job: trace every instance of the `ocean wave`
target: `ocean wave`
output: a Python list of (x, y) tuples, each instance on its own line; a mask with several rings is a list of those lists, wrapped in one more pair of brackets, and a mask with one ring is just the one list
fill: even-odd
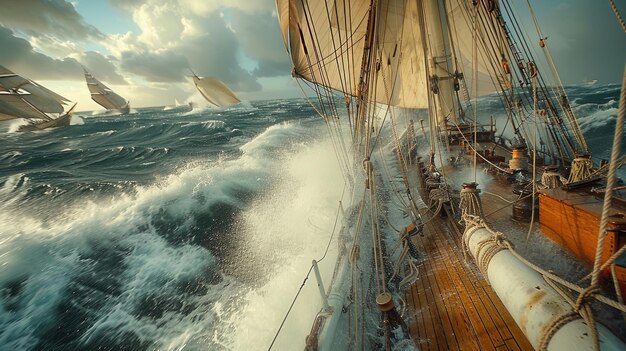
[[(11, 224), (1, 233), (0, 258), (0, 287), (11, 290), (11, 296), (3, 298), (0, 309), (11, 308), (11, 313), (0, 313), (0, 344), (13, 348), (44, 348), (53, 344), (69, 348), (121, 347), (120, 341), (137, 348), (207, 347), (206, 343), (226, 320), (244, 319), (239, 304), (271, 302), (256, 298), (258, 294), (238, 281), (251, 273), (257, 281), (266, 271), (254, 262), (263, 262), (262, 256), (271, 253), (270, 262), (297, 266), (295, 276), (310, 260), (305, 250), (320, 248), (310, 244), (309, 233), (319, 235), (315, 227), (303, 228), (302, 224), (312, 219), (316, 224), (332, 222), (329, 218), (334, 216), (336, 201), (325, 197), (330, 193), (336, 194), (334, 168), (319, 168), (316, 157), (336, 162), (329, 143), (319, 150), (302, 143), (307, 132), (297, 123), (271, 126), (242, 146), (239, 157), (225, 156), (215, 161), (197, 161), (189, 163), (149, 185), (130, 184), (113, 197), (93, 197), (67, 204), (44, 216), (27, 203), (0, 211), (0, 222)], [(240, 261), (227, 273), (217, 266), (219, 261), (237, 262), (235, 252), (244, 242), (255, 255), (245, 262)], [(0, 195), (5, 192), (21, 193), (29, 179), (25, 176), (16, 175), (0, 187)], [(100, 151), (106, 153), (133, 154), (158, 150), (128, 146), (119, 146)], [(272, 196), (257, 200), (257, 196), (271, 185), (277, 187)], [(290, 243), (289, 251), (277, 252), (275, 239), (284, 244)], [(285, 256), (294, 250), (304, 254), (292, 263)], [(95, 185), (83, 184), (80, 191), (90, 191)], [(57, 324), (64, 327), (63, 337), (55, 332)], [(274, 212), (288, 202), (288, 212)], [(247, 271), (248, 264), (252, 264), (256, 270)], [(232, 240), (237, 232), (241, 240)]]
[(5, 153), (0, 155), (0, 160), (7, 161), (18, 158), (18, 157), (23, 155), (23, 153), (18, 151), (9, 151)]
[(601, 128), (608, 125), (614, 125), (617, 118), (618, 106), (618, 101), (611, 99), (607, 102), (602, 104), (594, 103), (577, 104), (572, 107), (578, 117), (578, 121), (584, 132), (591, 132), (595, 129)]

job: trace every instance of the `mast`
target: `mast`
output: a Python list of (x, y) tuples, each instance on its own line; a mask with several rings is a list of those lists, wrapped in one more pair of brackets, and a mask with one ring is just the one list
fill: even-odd
[(438, 0), (425, 0), (423, 3), (426, 22), (428, 41), (428, 66), (430, 73), (431, 91), (436, 95), (436, 109), (438, 125), (445, 132), (447, 122), (448, 117), (453, 123), (458, 124), (458, 117), (456, 111), (454, 97), (453, 74), (449, 71), (452, 65), (450, 47), (444, 36), (442, 13)]
[[(376, 24), (376, 10), (377, 0), (371, 0), (369, 6), (368, 15), (367, 30), (365, 36), (365, 44), (363, 48), (362, 62), (358, 87), (356, 95), (357, 101), (357, 116), (355, 124), (355, 130), (354, 134), (357, 141), (365, 135), (368, 141), (370, 134), (366, 125), (366, 111), (369, 106), (367, 102), (369, 93), (369, 84), (372, 49), (374, 42), (374, 32)], [(369, 147), (366, 142), (366, 155)]]

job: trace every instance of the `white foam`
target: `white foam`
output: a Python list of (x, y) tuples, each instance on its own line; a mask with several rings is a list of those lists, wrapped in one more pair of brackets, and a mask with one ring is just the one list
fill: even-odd
[(612, 99), (603, 104), (590, 103), (574, 106), (574, 110), (578, 118), (579, 123), (584, 132), (588, 132), (594, 129), (600, 128), (615, 122), (617, 118), (618, 102)]
[(22, 126), (28, 125), (29, 124), (28, 120), (24, 119), (16, 119), (12, 121), (11, 120), (10, 125), (8, 131), (9, 133), (13, 133), (18, 132), (19, 128)]
[[(283, 174), (279, 187), (256, 202), (254, 206), (245, 212), (244, 221), (247, 241), (244, 248), (253, 256), (261, 257), (260, 262), (267, 262), (264, 268), (271, 271), (271, 279), (256, 289), (250, 289), (243, 296), (244, 306), (230, 316), (225, 316), (224, 326), (218, 334), (218, 342), (236, 350), (267, 348), (270, 344), (311, 264), (311, 259), (319, 259), (323, 254), (331, 234), (343, 186), (343, 180), (331, 144), (326, 142), (309, 146), (303, 144), (297, 153), (290, 156), (276, 171)], [(276, 343), (276, 349), (304, 349), (304, 340), (322, 303), (312, 274), (300, 295)], [(337, 245), (333, 241), (326, 259), (319, 264), (327, 287), (337, 252)], [(256, 143), (249, 143), (247, 147), (253, 147)]]
[(70, 121), (70, 125), (84, 125), (84, 121), (82, 117), (77, 115), (72, 115), (72, 117)]
[[(207, 339), (228, 345), (257, 345), (270, 339), (286, 307), (285, 303), (297, 288), (313, 257), (319, 258), (325, 247), (343, 183), (337, 169), (333, 167), (336, 162), (330, 145), (326, 143), (315, 146), (300, 145), (296, 154), (292, 154), (290, 144), (301, 139), (303, 131), (298, 125), (282, 124), (270, 128), (241, 148), (243, 155), (239, 158), (189, 164), (152, 185), (138, 188), (131, 194), (121, 194), (110, 200), (83, 201), (52, 216), (44, 216), (55, 220), (45, 222), (29, 211), (27, 202), (17, 210), (1, 205), (0, 218), (0, 286), (16, 280), (28, 278), (19, 296), (19, 313), (0, 312), (0, 343), (18, 349), (32, 347), (61, 302), (65, 299), (67, 283), (89, 268), (80, 257), (94, 255), (95, 246), (118, 246), (128, 249), (120, 264), (124, 264), (122, 295), (107, 300), (96, 321), (82, 339), (84, 343), (104, 334), (110, 337), (130, 332), (161, 349), (175, 349), (187, 345), (205, 345)], [(153, 228), (153, 218), (159, 219), (164, 211), (174, 219), (183, 219), (182, 227), (194, 224), (187, 219), (219, 202), (244, 207), (243, 201), (232, 194), (239, 189), (257, 192), (267, 187), (276, 173), (282, 176), (270, 195), (256, 201), (242, 216), (248, 242), (244, 246), (255, 255), (269, 255), (274, 264), (271, 279), (258, 289), (248, 290), (238, 287), (228, 276), (208, 290), (205, 295), (192, 297), (188, 302), (192, 310), (186, 313), (168, 312), (157, 318), (142, 318), (135, 313), (138, 304), (146, 296), (174, 293), (176, 284), (191, 277), (200, 277), (215, 266), (213, 254), (198, 245), (171, 245)], [(300, 343), (318, 309), (314, 304), (305, 303), (294, 316), (285, 335)], [(25, 186), (15, 188), (19, 181), (17, 174), (1, 188), (0, 192), (25, 193)], [(227, 331), (210, 325), (217, 317), (232, 322)], [(302, 301), (312, 300), (316, 287), (309, 283), (310, 292), (306, 292)], [(261, 307), (266, 313), (260, 313), (251, 319), (248, 312)], [(240, 298), (246, 303), (242, 307), (233, 307)], [(291, 333), (292, 328), (298, 329), (300, 333)], [(326, 260), (331, 267), (334, 259)], [(214, 335), (219, 330), (225, 335)]]

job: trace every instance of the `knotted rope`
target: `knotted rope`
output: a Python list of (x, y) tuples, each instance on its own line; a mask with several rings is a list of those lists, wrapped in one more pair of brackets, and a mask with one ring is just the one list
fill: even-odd
[(484, 217), (484, 215), (481, 201), (479, 196), (480, 190), (476, 188), (466, 187), (468, 188), (463, 188), (460, 192), (460, 202), (459, 207), (461, 211), (461, 216), (462, 220), (467, 215), (473, 216)]
[(542, 174), (541, 183), (548, 189), (552, 189), (560, 187), (562, 184), (560, 174), (556, 172), (550, 171), (546, 171)]
[(473, 234), (480, 228), (486, 228), (492, 235), (488, 238), (477, 243), (476, 259), (476, 263), (479, 269), (482, 273), (485, 279), (489, 282), (487, 271), (491, 260), (497, 253), (503, 250), (509, 249), (512, 245), (501, 232), (496, 232), (489, 229), (481, 218), (473, 215), (465, 215), (463, 218), (466, 224), (466, 229), (463, 234), (462, 241), (463, 250), (465, 259), (467, 259), (467, 252), (469, 252), (469, 243)]
[(547, 324), (540, 338), (539, 349), (541, 351), (547, 350), (552, 337), (565, 325), (577, 319), (583, 319), (589, 328), (594, 344), (594, 350), (600, 350), (598, 332), (596, 324), (590, 304), (596, 294), (600, 292), (600, 288), (591, 286), (582, 291), (575, 302), (571, 301), (564, 292), (549, 279), (545, 280), (572, 305), (573, 310), (556, 317)]
[(414, 262), (415, 257), (417, 254), (415, 248), (410, 241), (413, 236), (418, 234), (421, 229), (416, 230), (413, 232), (409, 232), (407, 228), (403, 228), (400, 233), (400, 238), (402, 245), (402, 251), (398, 260), (394, 268), (393, 276), (389, 280), (390, 283), (395, 277), (400, 275), (400, 270), (405, 262), (409, 269), (409, 273), (400, 281), (399, 286), (402, 291), (405, 286), (412, 284), (417, 279), (419, 271)]
[(580, 157), (576, 157), (572, 162), (570, 175), (568, 179), (568, 183), (580, 181), (586, 179), (590, 177), (592, 173), (592, 162), (590, 158)]
[(439, 214), (444, 204), (450, 202), (450, 198), (447, 189), (443, 188), (431, 189), (429, 196), (429, 208), (435, 208), (434, 212), (432, 219)]

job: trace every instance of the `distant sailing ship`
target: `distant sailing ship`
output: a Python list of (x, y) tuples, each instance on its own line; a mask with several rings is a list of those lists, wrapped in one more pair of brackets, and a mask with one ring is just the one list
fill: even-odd
[(186, 109), (193, 110), (193, 104), (192, 102), (184, 103), (179, 102), (177, 98), (175, 98), (174, 101), (174, 105), (166, 106), (165, 106), (163, 110), (166, 111), (177, 109)]
[(129, 101), (123, 98), (97, 79), (83, 67), (84, 72), (87, 85), (91, 94), (92, 100), (108, 110), (112, 111), (116, 111), (122, 114), (127, 114), (130, 110)]
[(224, 107), (236, 104), (242, 101), (237, 96), (225, 83), (218, 79), (210, 77), (200, 77), (194, 74), (192, 77), (195, 85), (197, 89), (208, 102), (218, 107)]
[(33, 81), (18, 75), (3, 66), (0, 66), (0, 121), (22, 118), (29, 120), (29, 124), (21, 126), (17, 131), (25, 131), (40, 130), (55, 127), (66, 126), (70, 124), (71, 114), (76, 104), (76, 102), (67, 109), (65, 107), (70, 105), (71, 101)]

